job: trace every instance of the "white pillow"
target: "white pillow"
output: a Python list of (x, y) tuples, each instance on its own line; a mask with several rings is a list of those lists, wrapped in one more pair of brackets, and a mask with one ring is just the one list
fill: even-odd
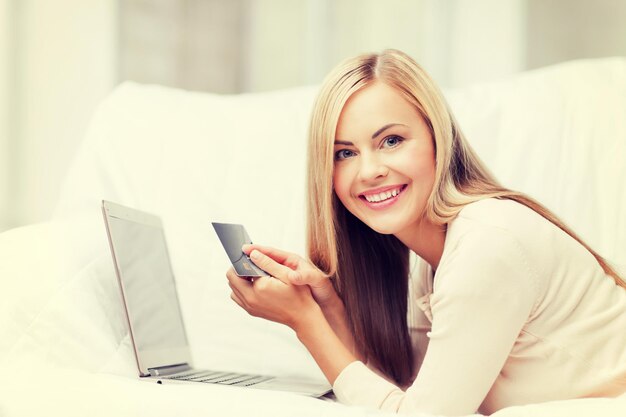
[[(225, 367), (255, 372), (306, 375), (322, 378), (322, 374), (290, 329), (251, 317), (232, 302), (224, 273), (230, 265), (209, 221), (243, 222), (254, 240), (300, 253), (304, 252), (306, 132), (310, 110), (316, 89), (311, 87), (255, 95), (223, 96), (185, 92), (159, 87), (126, 83), (118, 88), (101, 106), (92, 124), (87, 138), (70, 172), (58, 210), (59, 217), (99, 217), (100, 199), (107, 199), (158, 214), (163, 218), (187, 332), (197, 364), (220, 369)], [(105, 235), (101, 219), (96, 219), (86, 228), (89, 232), (80, 237), (86, 246), (101, 245)], [(110, 270), (107, 279), (113, 282), (114, 276)], [(108, 293), (108, 297), (119, 297), (118, 293)]]

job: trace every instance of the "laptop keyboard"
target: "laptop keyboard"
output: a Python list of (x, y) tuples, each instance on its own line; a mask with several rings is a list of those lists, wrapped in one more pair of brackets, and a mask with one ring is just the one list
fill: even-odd
[(206, 383), (239, 386), (247, 387), (254, 385), (273, 379), (273, 377), (259, 375), (255, 375), (232, 373), (213, 371), (192, 371), (163, 377), (169, 379)]

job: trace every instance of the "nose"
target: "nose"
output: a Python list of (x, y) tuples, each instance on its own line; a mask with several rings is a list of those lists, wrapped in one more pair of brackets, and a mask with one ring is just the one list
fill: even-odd
[(362, 154), (360, 159), (359, 174), (359, 178), (361, 181), (368, 182), (374, 181), (377, 179), (386, 177), (389, 171), (389, 169), (380, 156), (375, 153), (371, 153), (367, 152)]

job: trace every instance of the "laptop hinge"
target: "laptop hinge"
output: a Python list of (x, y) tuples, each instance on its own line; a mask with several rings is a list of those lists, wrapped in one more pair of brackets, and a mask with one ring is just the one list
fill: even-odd
[(175, 374), (177, 373), (186, 371), (192, 368), (186, 363), (178, 364), (159, 367), (151, 368), (147, 368), (151, 376), (159, 376)]

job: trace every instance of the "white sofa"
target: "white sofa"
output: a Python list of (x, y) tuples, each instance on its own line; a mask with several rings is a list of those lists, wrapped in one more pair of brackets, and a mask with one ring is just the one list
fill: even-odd
[[(212, 220), (244, 223), (254, 240), (304, 254), (306, 130), (316, 86), (267, 93), (222, 96), (126, 83), (117, 88), (100, 106), (67, 177), (54, 220), (0, 233), (0, 371), (0, 416), (78, 415), (317, 416), (379, 415), (375, 411), (283, 393), (205, 385), (158, 385), (138, 380), (100, 211), (100, 200), (107, 199), (159, 214), (164, 220), (177, 286), (195, 365), (209, 368), (322, 378), (322, 374), (289, 329), (248, 316), (231, 301), (224, 274), (229, 264), (209, 224)], [(572, 62), (525, 73), (496, 82), (445, 92), (452, 108), (475, 149), (504, 185), (533, 195), (557, 213), (588, 242), (622, 271), (626, 272), (626, 90), (626, 61), (625, 57)], [(504, 409), (497, 416), (626, 416), (626, 398), (618, 399), (582, 399)]]

